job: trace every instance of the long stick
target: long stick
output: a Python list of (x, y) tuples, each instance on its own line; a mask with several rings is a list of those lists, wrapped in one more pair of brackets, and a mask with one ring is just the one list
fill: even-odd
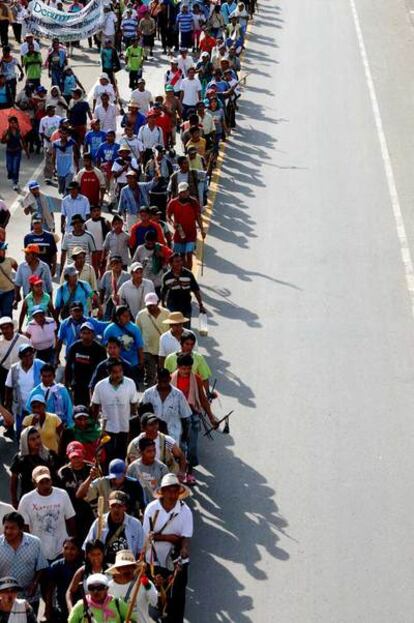
[(216, 429), (223, 421), (227, 420), (234, 411), (232, 410), (226, 415), (222, 418), (216, 423), (216, 426), (212, 427), (205, 432), (204, 435), (205, 436), (207, 435)]
[(101, 540), (103, 529), (104, 510), (104, 506), (105, 500), (103, 495), (98, 496), (97, 511), (98, 522), (97, 531), (97, 540)]
[[(126, 613), (125, 623), (131, 623), (131, 617), (133, 610), (134, 610), (141, 584), (140, 583), (141, 578), (145, 570), (145, 565), (142, 565), (141, 569), (138, 574), (131, 596), (128, 606), (127, 615)], [(138, 561), (140, 563), (145, 561), (145, 556), (147, 548), (149, 544), (148, 536), (145, 540), (142, 551), (141, 552)]]
[(204, 239), (203, 237), (201, 244), (201, 276), (203, 276), (204, 268), (204, 248), (205, 242), (204, 244)]

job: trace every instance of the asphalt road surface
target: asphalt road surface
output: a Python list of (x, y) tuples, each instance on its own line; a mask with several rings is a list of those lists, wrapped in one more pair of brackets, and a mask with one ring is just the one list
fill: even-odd
[[(264, 0), (255, 21), (245, 60), (247, 70), (252, 70), (240, 110), (238, 130), (227, 146), (221, 184), (206, 245), (206, 269), (201, 282), (210, 319), (210, 336), (201, 341), (217, 376), (222, 405), (216, 408), (218, 415), (234, 408), (229, 436), (218, 434), (203, 443), (199, 483), (192, 503), (197, 512), (187, 616), (190, 623), (333, 623), (406, 623), (412, 619), (414, 600), (412, 588), (414, 499), (412, 491), (414, 417), (414, 328), (411, 254), (414, 250), (413, 171), (414, 32), (404, 0), (381, 3), (369, 0), (291, 0), (277, 4)], [(91, 89), (95, 77), (88, 57), (78, 59), (80, 79)], [(27, 223), (16, 209), (12, 245), (17, 251)], [(10, 445), (1, 438), (0, 453), (5, 464), (10, 456)], [(157, 69), (149, 79), (159, 80)], [(13, 194), (1, 186), (7, 199)]]

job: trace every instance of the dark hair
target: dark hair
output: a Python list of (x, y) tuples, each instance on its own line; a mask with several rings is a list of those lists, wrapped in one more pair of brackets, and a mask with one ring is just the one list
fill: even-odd
[(196, 123), (198, 126), (199, 121), (198, 116), (196, 113), (192, 113), (194, 114), (189, 115), (188, 119), (190, 124), (192, 124)]
[(144, 237), (145, 241), (156, 241), (157, 239), (157, 235), (154, 230), (150, 230), (146, 232)]
[(142, 416), (143, 414), (148, 413), (154, 413), (154, 408), (152, 404), (153, 403), (140, 403), (138, 406), (138, 415)]
[(175, 252), (170, 256), (169, 262), (170, 261), (171, 264), (173, 260), (178, 258), (178, 259), (182, 260), (182, 256), (179, 253)]
[(83, 557), (82, 548), (82, 541), (76, 537), (70, 536), (68, 536), (63, 542), (63, 547), (66, 543), (70, 543), (73, 545), (82, 553), (82, 557)]
[(119, 366), (121, 366), (123, 369), (123, 365), (121, 360), (116, 358), (109, 358), (106, 363), (106, 367), (107, 371), (111, 371), (114, 367)]
[(110, 343), (112, 343), (117, 344), (121, 349), (122, 347), (122, 343), (120, 339), (118, 337), (114, 336), (110, 336), (107, 340), (107, 345)]
[(47, 363), (43, 365), (40, 371), (41, 373), (46, 372), (53, 372), (51, 373), (55, 374), (55, 367), (51, 364)]
[(85, 576), (90, 575), (92, 571), (92, 567), (87, 557), (90, 552), (94, 550), (100, 550), (104, 558), (105, 554), (105, 547), (102, 541), (96, 538), (95, 540), (87, 542), (85, 546)]
[(142, 437), (144, 438), (139, 439), (138, 445), (140, 452), (143, 452), (149, 447), (155, 446), (155, 442), (152, 440), (146, 437)]
[(189, 330), (185, 330), (182, 334), (180, 338), (180, 342), (182, 345), (185, 341), (190, 340), (194, 343), (196, 343), (196, 338), (195, 334), (191, 331)]
[(128, 311), (131, 316), (129, 306), (125, 305), (118, 305), (113, 311), (111, 321), (119, 325), (119, 319), (121, 315), (127, 311)]
[(169, 379), (171, 375), (170, 374), (169, 370), (165, 368), (161, 368), (157, 373), (158, 380), (164, 380)]
[(177, 159), (177, 164), (180, 165), (185, 162), (187, 162), (187, 160), (186, 156), (179, 156)]
[(194, 361), (192, 356), (189, 354), (184, 354), (182, 353), (177, 356), (177, 365), (178, 367), (183, 366), (192, 366)]
[(199, 132), (200, 130), (201, 129), (197, 126), (192, 126), (191, 128), (190, 126), (189, 133), (193, 135), (194, 134), (196, 133), (194, 132)]
[(4, 526), (6, 522), (11, 522), (17, 524), (18, 528), (21, 530), (23, 530), (25, 523), (25, 521), (23, 515), (16, 511), (11, 511), (3, 516), (2, 524)]

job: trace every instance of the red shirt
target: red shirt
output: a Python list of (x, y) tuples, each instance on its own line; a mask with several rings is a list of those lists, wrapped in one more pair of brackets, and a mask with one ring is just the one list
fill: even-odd
[(144, 226), (142, 222), (143, 221), (139, 221), (132, 226), (130, 230), (129, 245), (134, 252), (136, 248), (145, 242), (144, 236), (147, 231), (155, 231), (157, 238), (157, 242), (163, 245), (165, 244), (165, 240), (162, 228), (160, 224), (150, 219), (148, 225)]
[(197, 232), (196, 227), (197, 219), (200, 214), (200, 206), (198, 201), (193, 197), (189, 198), (188, 202), (182, 203), (178, 197), (170, 200), (167, 207), (167, 214), (168, 218), (173, 218), (175, 224), (180, 224), (185, 234), (185, 240), (182, 239), (178, 231), (175, 229), (174, 238), (174, 242), (178, 243), (185, 242), (195, 242), (197, 237)]
[(80, 182), (80, 192), (87, 197), (89, 201), (91, 206), (95, 206), (100, 205), (100, 183), (98, 177), (94, 171), (90, 170), (91, 171), (84, 171), (81, 177)]
[(212, 37), (204, 32), (200, 37), (199, 46), (201, 52), (206, 51), (207, 51), (210, 55), (212, 50), (215, 46), (216, 45), (216, 41), (214, 37)]
[(155, 121), (157, 126), (160, 127), (163, 133), (164, 145), (167, 146), (168, 144), (168, 138), (171, 133), (172, 127), (171, 117), (169, 115), (163, 114), (159, 116), (157, 116)]

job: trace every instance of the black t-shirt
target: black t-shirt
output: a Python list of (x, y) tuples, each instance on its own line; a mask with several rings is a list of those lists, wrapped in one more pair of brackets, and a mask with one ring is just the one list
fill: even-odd
[(193, 274), (190, 270), (183, 268), (179, 275), (177, 276), (170, 270), (163, 275), (162, 286), (162, 297), (170, 311), (181, 311), (184, 315), (191, 310), (191, 292), (199, 292), (199, 286)]
[(77, 519), (78, 531), (78, 536), (85, 537), (90, 526), (94, 520), (94, 515), (90, 504), (84, 500), (76, 498), (76, 492), (80, 486), (89, 476), (92, 463), (86, 462), (80, 470), (74, 470), (69, 464), (62, 467), (58, 472), (59, 486), (67, 491), (75, 510)]
[(105, 561), (110, 564), (113, 564), (115, 561), (117, 551), (128, 549), (128, 544), (127, 539), (125, 533), (125, 529), (124, 524), (115, 524), (111, 519), (110, 514), (108, 517), (108, 528), (109, 528), (105, 543)]
[(52, 563), (51, 567), (48, 570), (48, 576), (56, 588), (56, 600), (60, 611), (66, 619), (68, 615), (68, 612), (66, 602), (66, 592), (75, 573), (82, 564), (81, 558), (73, 563), (69, 563), (62, 558)]
[(90, 108), (88, 102), (84, 101), (77, 102), (69, 111), (68, 115), (71, 125), (76, 126), (86, 125), (87, 121), (87, 115)]
[(73, 385), (87, 388), (89, 384), (95, 369), (100, 362), (106, 359), (106, 350), (102, 345), (94, 340), (91, 345), (87, 346), (83, 345), (81, 340), (76, 340), (69, 349), (67, 360), (67, 366), (69, 366), (69, 374)]
[(57, 254), (57, 248), (55, 240), (53, 234), (44, 230), (41, 235), (37, 235), (32, 232), (28, 234), (24, 238), (24, 247), (26, 247), (30, 244), (34, 244), (38, 245), (40, 249), (40, 253), (39, 258), (45, 262), (50, 265), (52, 261), (52, 257)]
[[(90, 389), (94, 389), (96, 384), (101, 380), (108, 378), (109, 374), (108, 375), (107, 365), (108, 359), (100, 363), (96, 368), (92, 377), (90, 384)], [(121, 358), (121, 361), (123, 369), (124, 376), (129, 378), (133, 378), (133, 371), (131, 366), (125, 359)]]
[(56, 472), (57, 466), (57, 456), (53, 451), (49, 451), (49, 459), (45, 460), (38, 455), (29, 455), (21, 456), (19, 452), (14, 456), (10, 468), (11, 473), (20, 477), (20, 492), (18, 497), (20, 498), (25, 494), (33, 490), (32, 473), (33, 469), (38, 466), (46, 466), (50, 469), (53, 481), (56, 486), (57, 482), (57, 476)]

